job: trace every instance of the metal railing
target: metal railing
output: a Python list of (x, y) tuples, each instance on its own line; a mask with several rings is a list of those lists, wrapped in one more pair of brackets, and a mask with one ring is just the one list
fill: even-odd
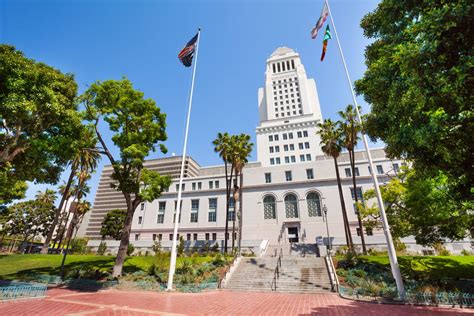
[[(277, 260), (276, 266), (274, 272), (274, 274), (271, 285), (271, 289), (272, 291), (276, 291), (277, 289), (277, 279), (279, 279), (281, 266), (281, 260), (283, 256), (283, 251), (281, 247), (280, 249)], [(275, 256), (277, 252), (277, 251), (275, 248)]]
[(13, 282), (7, 286), (0, 286), (0, 300), (12, 300), (16, 299), (38, 297), (42, 297), (46, 296), (47, 286), (44, 284), (32, 284), (17, 282), (19, 283)]

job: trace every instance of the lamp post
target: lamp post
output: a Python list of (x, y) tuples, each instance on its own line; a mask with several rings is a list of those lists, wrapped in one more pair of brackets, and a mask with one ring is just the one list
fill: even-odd
[(331, 243), (329, 231), (328, 224), (327, 211), (327, 207), (324, 203), (323, 208), (323, 210), (326, 221), (327, 236), (328, 240), (328, 255), (331, 255), (332, 246)]

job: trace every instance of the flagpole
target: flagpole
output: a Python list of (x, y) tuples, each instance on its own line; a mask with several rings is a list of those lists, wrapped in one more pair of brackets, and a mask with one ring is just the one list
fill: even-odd
[(191, 86), (189, 98), (188, 108), (185, 131), (184, 141), (182, 155), (180, 175), (179, 181), (177, 203), (177, 207), (174, 219), (175, 224), (174, 227), (172, 247), (171, 253), (169, 274), (167, 286), (167, 290), (170, 291), (172, 290), (174, 276), (176, 267), (177, 247), (177, 237), (180, 215), (182, 199), (182, 186), (184, 174), (186, 156), (187, 142), (190, 120), (192, 104), (194, 85), (195, 76), (197, 63), (201, 28), (198, 28), (198, 35), (196, 47), (196, 54), (193, 67)]
[[(370, 172), (374, 183), (377, 198), (385, 236), (388, 248), (388, 253), (390, 261), (392, 273), (396, 282), (399, 295), (401, 299), (405, 299), (405, 291), (403, 281), (401, 275), (396, 253), (385, 210), (385, 208), (374, 167), (372, 157), (369, 149), (367, 137), (362, 129), (361, 133), (370, 168)], [(348, 71), (340, 42), (338, 36), (333, 17), (329, 5), (328, 0), (325, 0), (338, 46), (340, 55), (344, 66), (346, 76), (351, 92), (357, 115), (359, 122), (362, 127), (362, 121), (351, 80)]]

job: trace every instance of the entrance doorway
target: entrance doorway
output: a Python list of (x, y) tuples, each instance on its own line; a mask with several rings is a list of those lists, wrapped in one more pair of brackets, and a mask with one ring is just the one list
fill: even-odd
[(298, 227), (288, 227), (288, 238), (290, 243), (293, 242), (299, 242), (298, 233)]

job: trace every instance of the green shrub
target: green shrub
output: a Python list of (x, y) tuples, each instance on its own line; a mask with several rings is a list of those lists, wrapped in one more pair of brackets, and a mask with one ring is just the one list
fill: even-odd
[(186, 274), (193, 273), (193, 267), (191, 262), (187, 260), (183, 261), (178, 265), (176, 269), (176, 273), (179, 274), (183, 275)]
[(406, 250), (406, 244), (402, 242), (399, 238), (395, 238), (393, 241), (395, 249), (397, 253), (404, 253)]
[(105, 253), (107, 249), (107, 245), (105, 241), (101, 241), (101, 242), (98, 247), (97, 254), (98, 255), (104, 255), (104, 253)]
[(217, 242), (211, 247), (211, 251), (215, 253), (219, 252), (219, 244)]
[(465, 249), (464, 248), (461, 252), (461, 255), (464, 256), (470, 256), (471, 254), (471, 252)]
[(368, 275), (367, 274), (364, 270), (358, 269), (351, 269), (353, 270), (348, 271), (352, 274), (360, 278), (364, 278)]
[(216, 267), (224, 266), (226, 262), (225, 258), (219, 253), (217, 253), (214, 257), (212, 261), (212, 264)]
[(152, 250), (156, 255), (160, 254), (162, 250), (161, 241), (154, 241), (153, 245), (152, 246)]
[(451, 254), (441, 242), (438, 242), (434, 244), (433, 247), (438, 255), (443, 256), (450, 256)]
[(336, 272), (338, 276), (342, 277), (346, 277), (348, 273), (348, 271), (344, 269), (340, 268), (336, 269)]
[(70, 247), (70, 252), (76, 254), (86, 254), (88, 251), (87, 245), (88, 239), (86, 238), (75, 238), (71, 240)]
[(351, 273), (348, 273), (346, 276), (346, 282), (349, 286), (354, 287), (356, 287), (360, 285), (363, 280), (360, 278)]
[(367, 280), (363, 280), (360, 285), (360, 289), (364, 295), (369, 295), (375, 297), (380, 296), (380, 286), (375, 282), (369, 279)]
[(185, 244), (184, 238), (181, 236), (180, 235), (179, 242), (179, 243), (177, 247), (177, 253), (178, 257), (179, 257), (183, 256), (184, 252)]
[(134, 245), (130, 243), (129, 242), (127, 250), (127, 254), (128, 256), (132, 255), (135, 249)]

